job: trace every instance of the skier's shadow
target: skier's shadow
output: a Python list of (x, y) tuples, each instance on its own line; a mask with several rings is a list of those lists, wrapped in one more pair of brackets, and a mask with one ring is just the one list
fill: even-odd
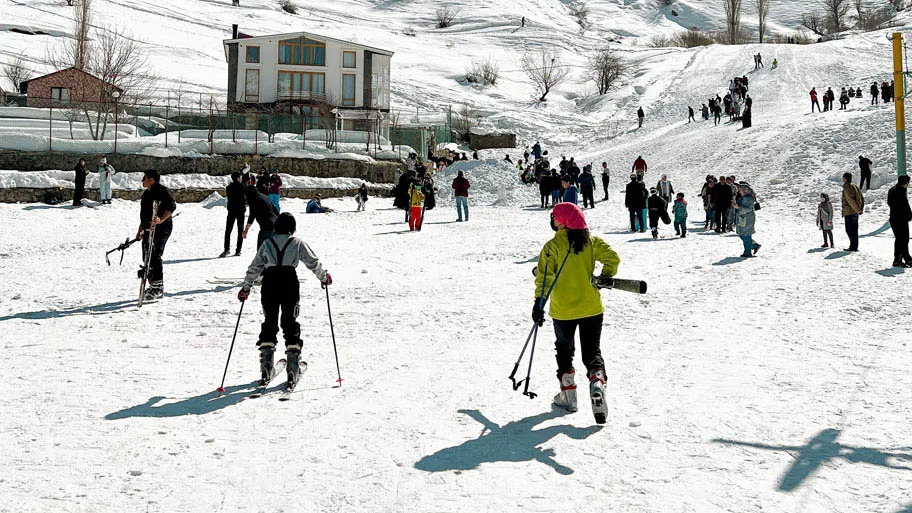
[(469, 440), (460, 445), (443, 449), (431, 455), (425, 456), (415, 464), (415, 468), (429, 472), (439, 472), (453, 470), (458, 472), (476, 469), (483, 463), (503, 461), (508, 462), (538, 461), (553, 468), (557, 472), (564, 475), (572, 474), (574, 470), (554, 460), (555, 453), (554, 449), (542, 449), (540, 446), (558, 435), (563, 434), (575, 440), (581, 440), (601, 430), (602, 426), (591, 426), (584, 429), (568, 425), (557, 425), (533, 431), (533, 427), (545, 421), (557, 418), (568, 412), (556, 409), (499, 426), (488, 419), (479, 411), (462, 409), (458, 411), (467, 415), (483, 426), (482, 434), (478, 438)]
[[(246, 384), (227, 387), (221, 396), (215, 391), (170, 403), (160, 404), (167, 397), (159, 396), (150, 397), (145, 403), (113, 412), (105, 416), (105, 420), (115, 420), (139, 417), (174, 417), (188, 415), (201, 415), (210, 413), (236, 404), (247, 398), (258, 382), (254, 381)], [(269, 391), (277, 390), (280, 386), (269, 388)]]
[[(780, 480), (778, 490), (788, 492), (794, 491), (821, 466), (838, 459), (843, 459), (851, 463), (865, 463), (897, 470), (912, 470), (912, 453), (904, 452), (883, 452), (876, 449), (857, 447), (841, 444), (837, 440), (841, 433), (839, 429), (824, 429), (804, 445), (798, 446), (779, 446), (714, 438), (713, 442), (737, 446), (776, 451), (783, 451), (791, 453), (795, 460)], [(910, 448), (903, 448), (902, 451), (908, 451)]]

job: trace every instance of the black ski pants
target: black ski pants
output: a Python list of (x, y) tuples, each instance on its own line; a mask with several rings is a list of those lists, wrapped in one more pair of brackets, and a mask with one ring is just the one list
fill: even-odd
[(890, 225), (895, 238), (894, 247), (894, 262), (908, 263), (912, 263), (912, 257), (909, 252), (909, 247), (910, 233), (908, 221), (890, 219)]
[(261, 302), (264, 313), (264, 320), (261, 326), (258, 345), (264, 342), (276, 343), (280, 325), (283, 332), (286, 348), (293, 346), (301, 347), (300, 326), (296, 319), (299, 312), (299, 283), (294, 268), (287, 266), (279, 267), (269, 267), (264, 271), (261, 298)]
[(570, 371), (573, 367), (573, 361), (575, 350), (574, 337), (578, 326), (580, 333), (580, 348), (582, 355), (582, 359), (588, 374), (598, 369), (604, 369), (604, 362), (600, 349), (600, 341), (603, 319), (603, 313), (592, 317), (572, 320), (553, 320), (554, 329), (556, 337), (555, 343), (558, 380), (565, 373)]
[(583, 201), (584, 209), (587, 205), (591, 208), (594, 208), (595, 205), (594, 200), (594, 191), (592, 186), (581, 186), (581, 193)]
[(868, 172), (862, 171), (861, 174), (859, 188), (864, 189), (866, 183), (867, 185), (867, 189), (870, 189), (872, 173), (869, 170)]
[(605, 201), (609, 200), (608, 199), (608, 194), (610, 179), (603, 179), (602, 182), (603, 189)]
[(725, 231), (728, 226), (729, 208), (717, 208), (714, 213), (715, 217), (715, 226), (717, 230)]
[(236, 252), (240, 253), (243, 242), (243, 227), (245, 215), (245, 210), (233, 211), (229, 210), (227, 215), (224, 238), (224, 251), (228, 252), (230, 248), (230, 237), (234, 225), (236, 225), (238, 232), (237, 237)]
[(853, 251), (858, 251), (859, 239), (858, 233), (859, 227), (859, 214), (852, 214), (844, 217), (845, 229), (850, 242), (848, 250)]
[[(148, 280), (153, 286), (163, 281), (163, 269), (162, 256), (167, 242), (172, 232), (173, 223), (169, 220), (156, 226), (154, 236), (151, 257), (149, 261)], [(142, 239), (143, 255), (144, 260), (148, 254), (149, 232), (144, 229)]]

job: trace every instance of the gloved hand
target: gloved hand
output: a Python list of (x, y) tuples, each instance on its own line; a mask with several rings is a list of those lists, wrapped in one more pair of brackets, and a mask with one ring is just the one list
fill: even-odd
[(613, 278), (605, 275), (601, 275), (597, 276), (593, 276), (592, 283), (596, 288), (601, 289), (607, 288), (609, 289), (614, 287), (614, 282)]
[(244, 286), (239, 290), (238, 295), (238, 299), (242, 302), (246, 301), (248, 298), (250, 294), (250, 290), (251, 290), (249, 286)]
[(327, 271), (325, 281), (321, 282), (321, 286), (322, 288), (326, 288), (328, 286), (332, 285), (333, 281), (331, 276)]
[(536, 299), (533, 306), (532, 315), (533, 320), (539, 327), (543, 326), (544, 322), (544, 312), (540, 305), (539, 299)]

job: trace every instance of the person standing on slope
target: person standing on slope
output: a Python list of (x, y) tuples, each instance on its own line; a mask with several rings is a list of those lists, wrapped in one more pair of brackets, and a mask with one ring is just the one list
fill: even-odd
[(694, 110), (692, 106), (688, 106), (688, 124), (695, 121), (694, 114), (695, 116)]
[[(160, 176), (157, 170), (146, 170), (142, 179), (142, 186), (146, 189), (141, 196), (140, 209), (140, 224), (135, 239), (142, 240), (144, 263), (148, 254), (149, 269), (145, 270), (148, 276), (149, 286), (144, 292), (143, 301), (152, 301), (163, 297), (163, 270), (162, 255), (173, 228), (172, 214), (176, 209), (176, 203), (170, 190), (160, 183)], [(154, 236), (150, 241), (150, 233), (154, 226)], [(157, 202), (157, 211), (154, 207)]]
[(659, 220), (667, 214), (668, 203), (657, 194), (657, 189), (653, 187), (650, 190), (650, 195), (647, 201), (649, 224), (654, 241), (658, 239), (658, 232)]
[(323, 267), (311, 248), (303, 241), (293, 237), (296, 227), (295, 218), (288, 212), (279, 215), (275, 223), (275, 235), (259, 248), (255, 257), (248, 268), (244, 283), (238, 294), (238, 300), (245, 302), (254, 283), (262, 273), (261, 301), (264, 317), (257, 345), (260, 352), (261, 386), (266, 386), (273, 377), (274, 368), (273, 359), (280, 322), (286, 346), (286, 364), (287, 378), (286, 389), (293, 389), (300, 377), (300, 357), (303, 343), (300, 337), (300, 325), (296, 320), (299, 310), (300, 287), (296, 272), (297, 262), (302, 262), (320, 281), (324, 288), (333, 283), (331, 275)]
[(811, 88), (810, 95), (812, 107), (812, 114), (814, 111), (815, 106), (817, 110), (819, 113), (821, 110), (820, 106), (818, 102), (818, 95), (815, 88)]
[(102, 158), (99, 162), (97, 172), (99, 180), (99, 193), (100, 203), (105, 204), (110, 204), (112, 199), (112, 179), (116, 172), (116, 171), (112, 165), (108, 164), (106, 158)]
[(224, 248), (223, 253), (219, 255), (219, 259), (229, 256), (231, 234), (235, 223), (237, 226), (237, 239), (235, 256), (240, 256), (243, 242), (243, 225), (246, 212), (246, 202), (245, 187), (242, 183), (242, 174), (238, 172), (231, 173), (232, 182), (226, 187), (227, 209), (228, 213), (226, 221), (224, 236)]
[(736, 234), (741, 238), (743, 245), (743, 249), (742, 258), (749, 258), (755, 256), (760, 249), (761, 245), (753, 240), (752, 236), (755, 232), (755, 225), (756, 217), (755, 210), (756, 200), (755, 193), (747, 182), (743, 181), (738, 184), (739, 194), (736, 228)]
[(80, 158), (77, 164), (74, 168), (75, 174), (75, 184), (73, 199), (73, 206), (77, 207), (82, 206), (81, 200), (84, 196), (86, 178), (89, 171), (86, 169), (86, 162), (84, 158)]
[(634, 232), (638, 231), (645, 232), (645, 220), (642, 214), (645, 205), (645, 201), (642, 194), (642, 182), (638, 182), (636, 174), (630, 174), (630, 182), (626, 185), (625, 192), (625, 207), (629, 210), (630, 231)]
[(541, 201), (541, 208), (543, 209), (549, 206), (550, 202), (552, 187), (552, 174), (546, 171), (541, 174), (539, 181), (539, 189)]
[(580, 190), (583, 200), (584, 208), (588, 206), (588, 208), (594, 208), (594, 194), (595, 180), (591, 172), (591, 164), (584, 166), (582, 174), (578, 177), (578, 182), (580, 186)]
[(410, 208), (409, 225), (410, 231), (420, 230), (422, 222), (422, 209), (424, 204), (425, 196), (422, 192), (422, 187), (420, 183), (416, 183), (411, 186), (409, 193), (410, 195)]
[[(470, 185), (469, 180), (464, 177), (463, 171), (458, 171), (457, 177), (453, 180), (452, 185), (456, 202), (457, 213), (458, 217), (457, 222), (468, 221), (469, 217), (468, 202), (468, 196)], [(464, 220), (463, 217), (463, 211), (464, 213)]]
[(574, 337), (578, 327), (580, 332), (580, 351), (590, 384), (590, 397), (596, 422), (600, 424), (606, 422), (607, 410), (604, 394), (606, 378), (604, 361), (600, 349), (600, 342), (603, 319), (603, 309), (599, 291), (592, 283), (596, 261), (602, 264), (599, 280), (607, 283), (616, 274), (620, 260), (616, 252), (602, 239), (590, 235), (583, 212), (575, 205), (563, 203), (554, 207), (551, 224), (556, 233), (553, 239), (545, 244), (540, 253), (535, 281), (535, 299), (532, 315), (533, 320), (541, 327), (544, 322), (544, 307), (541, 298), (551, 290), (549, 313), (552, 319), (556, 338), (557, 377), (560, 383), (560, 391), (554, 398), (554, 405), (574, 413), (578, 407), (573, 361), (575, 350)]
[(667, 176), (663, 174), (660, 181), (656, 184), (656, 190), (658, 191), (658, 195), (666, 202), (666, 205), (670, 205), (671, 201), (674, 196), (674, 190), (672, 185), (670, 181), (668, 181)]
[(639, 177), (643, 177), (647, 171), (648, 167), (646, 162), (640, 154), (634, 162), (632, 166), (632, 171)]
[(863, 213), (865, 204), (864, 196), (859, 188), (852, 183), (852, 173), (844, 173), (843, 178), (842, 201), (842, 215), (845, 221), (845, 229), (850, 242), (849, 246), (846, 251), (853, 252), (857, 252), (859, 243), (858, 239), (859, 217)]
[(833, 237), (833, 229), (834, 209), (827, 194), (821, 192), (816, 222), (823, 234), (823, 243), (822, 248), (826, 248), (830, 247), (835, 248)]
[(902, 175), (898, 177), (897, 184), (890, 189), (887, 196), (887, 203), (889, 207), (889, 222), (895, 238), (893, 267), (912, 268), (912, 257), (909, 252), (909, 241), (910, 237), (909, 224), (912, 219), (912, 213), (907, 194), (910, 182), (910, 175)]
[(871, 105), (875, 105), (878, 104), (879, 94), (879, 90), (876, 82), (877, 81), (873, 82), (870, 88), (870, 93), (872, 97), (871, 101)]
[(566, 175), (561, 177), (561, 184), (563, 191), (561, 202), (568, 202), (578, 206), (578, 196), (579, 196), (577, 187), (573, 184), (570, 177)]
[(872, 161), (861, 155), (859, 156), (860, 178), (859, 188), (865, 191), (869, 190), (870, 188), (872, 173), (871, 167)]
[(604, 195), (604, 201), (608, 201), (608, 191), (610, 183), (610, 175), (608, 166), (606, 162), (602, 162), (602, 169), (601, 176), (602, 184)]
[(672, 211), (674, 215), (674, 227), (677, 235), (680, 235), (681, 238), (685, 238), (687, 231), (686, 223), (687, 219), (687, 204), (684, 193), (679, 192), (672, 208)]
[(643, 125), (643, 123), (645, 118), (645, 114), (642, 108), (643, 107), (639, 107), (637, 111), (638, 122), (638, 126), (640, 129)]

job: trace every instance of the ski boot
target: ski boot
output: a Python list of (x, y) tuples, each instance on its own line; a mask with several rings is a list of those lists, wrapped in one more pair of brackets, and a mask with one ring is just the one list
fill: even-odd
[(274, 360), (275, 342), (260, 342), (259, 348), (260, 354), (260, 363), (261, 377), (258, 383), (258, 387), (266, 387), (274, 376)]
[(653, 240), (658, 240), (658, 230), (656, 229), (652, 229), (652, 234)]
[(219, 258), (224, 258), (228, 256), (229, 254), (229, 250), (225, 249), (218, 257)]
[(163, 282), (159, 280), (160, 281), (150, 281), (149, 286), (145, 291), (143, 297), (143, 302), (149, 302), (158, 300), (163, 298)]
[(570, 412), (576, 412), (578, 409), (577, 394), (575, 382), (575, 370), (571, 368), (568, 372), (562, 374), (560, 378), (561, 390), (559, 394), (555, 395), (553, 402), (554, 406), (565, 409)]
[(605, 424), (607, 417), (607, 407), (604, 396), (605, 380), (605, 374), (604, 369), (598, 368), (589, 372), (590, 388), (590, 395), (594, 417), (597, 424)]
[(293, 390), (295, 387), (301, 375), (300, 346), (288, 346), (286, 352), (286, 367), (287, 375), (286, 390)]

